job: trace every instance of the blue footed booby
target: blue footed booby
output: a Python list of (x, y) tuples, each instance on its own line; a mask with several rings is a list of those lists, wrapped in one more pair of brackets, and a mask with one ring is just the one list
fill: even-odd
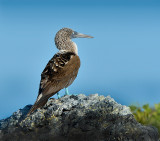
[[(76, 32), (69, 28), (62, 28), (56, 33), (55, 40), (55, 44), (59, 52), (54, 55), (48, 63), (43, 71), (41, 75), (41, 79), (37, 98), (34, 104), (31, 108), (27, 115), (29, 115), (28, 116), (38, 108), (40, 108), (44, 106), (50, 97), (56, 94), (56, 92), (58, 96), (58, 93), (61, 89), (66, 88), (72, 84), (76, 77), (78, 73), (78, 71), (80, 67), (80, 59), (78, 55), (78, 51), (76, 43), (75, 43), (70, 39), (77, 38), (94, 38), (91, 36), (87, 35)], [(66, 89), (66, 94), (68, 94), (68, 89)]]

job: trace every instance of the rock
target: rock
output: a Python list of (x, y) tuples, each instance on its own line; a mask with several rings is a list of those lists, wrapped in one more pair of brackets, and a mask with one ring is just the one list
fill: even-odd
[(0, 120), (0, 141), (158, 141), (159, 136), (156, 128), (149, 126), (144, 126), (137, 122), (132, 114), (128, 106), (123, 106), (114, 101), (114, 99), (109, 96), (105, 97), (97, 94), (93, 94), (89, 96), (85, 96), (84, 94), (65, 96), (59, 99), (50, 99), (42, 109), (38, 109), (32, 114), (28, 118), (26, 115), (31, 107), (31, 105), (28, 105), (14, 113), (10, 117), (6, 119)]

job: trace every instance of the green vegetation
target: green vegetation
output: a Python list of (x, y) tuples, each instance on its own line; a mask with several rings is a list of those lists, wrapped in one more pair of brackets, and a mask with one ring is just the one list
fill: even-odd
[(160, 102), (159, 104), (155, 104), (154, 107), (150, 107), (149, 104), (146, 104), (141, 107), (139, 106), (131, 105), (130, 108), (133, 114), (138, 122), (144, 125), (151, 125), (156, 127), (157, 128), (158, 128), (160, 134)]

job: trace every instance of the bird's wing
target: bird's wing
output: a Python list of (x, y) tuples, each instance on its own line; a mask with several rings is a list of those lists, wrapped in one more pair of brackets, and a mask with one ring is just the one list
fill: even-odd
[(59, 91), (67, 86), (67, 87), (73, 82), (77, 75), (80, 65), (80, 61), (79, 57), (75, 54), (71, 52), (67, 52), (62, 54), (59, 53), (55, 54), (51, 60), (49, 61), (41, 75), (41, 78), (39, 92), (37, 99), (35, 103), (32, 107), (27, 115), (29, 116), (32, 112), (38, 108), (44, 106), (48, 99), (50, 97)]
[(39, 94), (43, 93), (47, 95), (53, 93), (54, 93), (64, 88), (66, 84), (64, 83), (67, 81), (67, 77), (69, 80), (69, 76), (73, 74), (76, 70), (78, 74), (78, 70), (80, 66), (80, 61), (79, 57), (75, 54), (71, 52), (67, 52), (62, 54), (60, 53), (55, 54), (51, 60), (49, 61), (47, 65), (43, 71), (41, 75), (41, 79), (39, 91)]

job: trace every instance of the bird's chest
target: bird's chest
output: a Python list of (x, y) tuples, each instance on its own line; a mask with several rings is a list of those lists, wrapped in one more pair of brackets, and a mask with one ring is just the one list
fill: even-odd
[(78, 71), (73, 71), (72, 73), (68, 75), (68, 78), (64, 81), (66, 82), (66, 86), (64, 87), (67, 87), (71, 85), (75, 79), (78, 73)]

